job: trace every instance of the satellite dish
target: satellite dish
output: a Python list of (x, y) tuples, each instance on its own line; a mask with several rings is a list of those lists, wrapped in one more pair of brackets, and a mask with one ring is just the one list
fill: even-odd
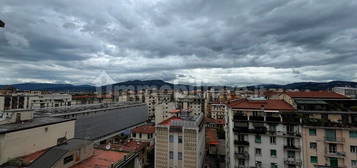
[(108, 143), (105, 148), (107, 149), (105, 150), (110, 150), (111, 149), (111, 145), (112, 144)]

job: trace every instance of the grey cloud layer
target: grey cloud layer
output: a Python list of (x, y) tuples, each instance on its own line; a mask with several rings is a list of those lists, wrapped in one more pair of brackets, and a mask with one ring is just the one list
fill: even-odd
[(210, 84), (223, 84), (236, 85), (258, 83), (285, 83), (299, 81), (357, 80), (357, 20), (357, 0), (295, 0), (291, 1), (281, 0), (250, 1), (242, 0), (232, 1), (198, 0), (165, 1), (155, 0), (102, 1), (70, 0), (53, 1), (43, 0), (24, 1), (18, 0), (1, 0), (0, 5), (0, 18), (6, 22), (6, 29), (0, 29), (0, 75), (3, 76), (0, 83), (11, 83), (32, 81), (83, 84), (89, 84), (104, 70), (116, 81), (135, 79), (161, 79), (172, 81), (200, 80)]

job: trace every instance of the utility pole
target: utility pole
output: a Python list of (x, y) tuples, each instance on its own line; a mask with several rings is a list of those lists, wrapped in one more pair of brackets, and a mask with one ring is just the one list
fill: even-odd
[(4, 27), (3, 28), (5, 27), (5, 23), (1, 20), (0, 21), (0, 27)]

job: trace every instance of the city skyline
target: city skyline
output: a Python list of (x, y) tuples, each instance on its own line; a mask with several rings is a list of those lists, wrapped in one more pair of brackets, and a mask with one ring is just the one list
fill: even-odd
[(16, 0), (2, 0), (0, 4), (0, 19), (6, 23), (6, 28), (0, 28), (0, 76), (0, 84), (33, 82), (83, 84), (91, 84), (100, 73), (105, 71), (116, 81), (159, 79), (170, 82), (175, 81), (201, 81), (210, 85), (238, 85), (242, 86), (267, 83), (284, 84), (295, 82), (340, 80), (347, 81), (357, 81), (357, 51), (355, 45), (357, 41), (356, 2), (352, 0), (332, 1), (310, 1), (306, 0), (253, 2), (249, 1), (227, 1), (223, 2), (207, 1), (105, 1), (64, 1), (54, 2), (42, 0), (27, 2)]

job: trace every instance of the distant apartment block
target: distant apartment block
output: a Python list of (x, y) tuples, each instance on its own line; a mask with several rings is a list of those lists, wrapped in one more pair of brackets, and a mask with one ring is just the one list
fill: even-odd
[(8, 94), (0, 94), (0, 111), (15, 109), (38, 109), (45, 108), (64, 107), (71, 106), (71, 104), (72, 96), (68, 94), (56, 94), (58, 93), (50, 94), (43, 94), (23, 93), (12, 93)]
[(210, 105), (210, 117), (217, 120), (218, 119), (225, 119), (225, 111), (226, 105), (223, 103), (213, 103), (211, 104)]
[(261, 168), (276, 168), (280, 167), (295, 168), (302, 168), (302, 141), (301, 134), (302, 129), (299, 123), (299, 119), (295, 120), (294, 108), (289, 104), (281, 100), (259, 100), (241, 99), (230, 103), (227, 108), (226, 115), (226, 166), (232, 168), (246, 168), (250, 167)]
[(332, 90), (336, 93), (343, 95), (347, 97), (354, 98), (356, 99), (357, 97), (357, 88), (345, 87), (334, 87)]
[(205, 151), (205, 136), (204, 117), (202, 113), (197, 116), (189, 116), (183, 113), (181, 113), (176, 116), (170, 118), (156, 125), (155, 154), (155, 168), (166, 168), (170, 167), (183, 168), (199, 168), (203, 166), (203, 162)]

